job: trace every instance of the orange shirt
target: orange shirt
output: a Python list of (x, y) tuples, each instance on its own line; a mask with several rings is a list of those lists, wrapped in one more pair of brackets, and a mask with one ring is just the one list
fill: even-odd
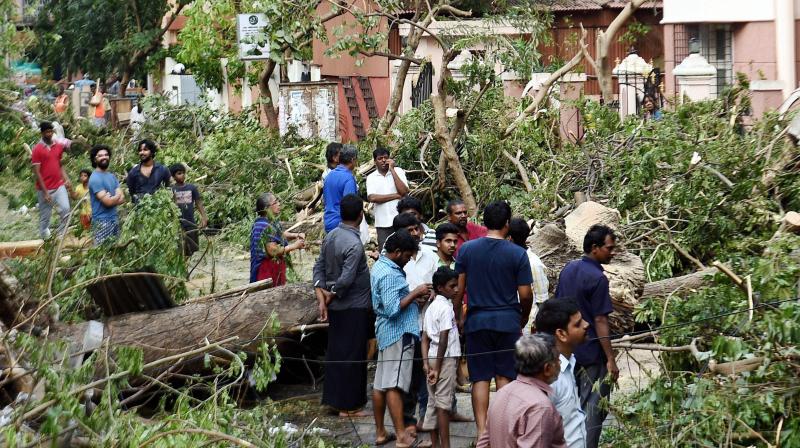
[(94, 117), (97, 118), (104, 118), (105, 116), (105, 108), (103, 99), (104, 97), (102, 93), (101, 92), (100, 97), (101, 99), (99, 103), (95, 108)]

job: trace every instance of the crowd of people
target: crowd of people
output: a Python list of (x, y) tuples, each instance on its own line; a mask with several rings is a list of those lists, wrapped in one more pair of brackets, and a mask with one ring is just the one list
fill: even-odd
[[(69, 175), (62, 164), (63, 152), (71, 146), (71, 140), (54, 136), (54, 123), (44, 121), (40, 125), (41, 140), (32, 148), (31, 160), (35, 186), (38, 195), (39, 231), (42, 240), (51, 237), (50, 223), (54, 207), (59, 215), (58, 235), (63, 236), (68, 229), (71, 206), (70, 199), (82, 201), (79, 214), (81, 226), (84, 230), (91, 231), (95, 246), (116, 239), (120, 232), (118, 206), (126, 201), (126, 196), (116, 175), (109, 170), (111, 161), (112, 149), (106, 145), (94, 145), (88, 153), (92, 169), (82, 169), (79, 174), (79, 184), (73, 188)], [(135, 204), (145, 195), (154, 193), (161, 188), (170, 188), (180, 213), (179, 221), (182, 229), (184, 255), (189, 256), (197, 250), (200, 228), (207, 226), (207, 219), (200, 192), (196, 186), (185, 182), (186, 167), (182, 164), (175, 164), (168, 168), (156, 162), (157, 146), (155, 142), (145, 139), (136, 144), (140, 162), (128, 170), (125, 181), (131, 201)], [(195, 215), (195, 208), (200, 216), (199, 227)]]
[[(609, 339), (608, 315), (612, 312), (609, 284), (602, 265), (611, 261), (617, 245), (613, 229), (600, 225), (591, 226), (584, 238), (584, 256), (565, 265), (551, 297), (545, 265), (526, 243), (531, 230), (525, 219), (514, 217), (507, 201), (491, 201), (482, 211), (482, 225), (472, 222), (465, 202), (455, 198), (445, 205), (446, 221), (433, 229), (424, 224), (422, 202), (409, 195), (409, 181), (384, 147), (373, 151), (375, 170), (366, 180), (366, 200), (374, 205), (377, 252), (364, 249), (370, 234), (354, 174), (358, 152), (354, 146), (331, 143), (326, 152), (328, 167), (323, 175), (324, 221), (325, 235), (312, 273), (320, 320), (329, 323), (322, 403), (343, 417), (367, 416), (367, 360), (374, 359), (376, 364), (371, 397), (378, 446), (394, 441), (396, 446), (450, 446), (449, 422), (475, 420), (478, 447), (597, 447), (612, 385), (619, 373)], [(53, 124), (42, 122), (40, 142), (34, 147), (31, 158), (39, 200), (41, 237), (48, 238), (52, 208), (59, 213), (59, 235), (67, 230), (71, 198), (88, 201), (89, 208), (80, 207), (81, 225), (91, 230), (96, 246), (116, 238), (120, 231), (117, 209), (127, 198), (117, 177), (109, 171), (112, 148), (95, 144), (89, 153), (93, 170), (81, 170), (80, 184), (73, 189), (60, 158), (72, 142), (53, 137)], [(130, 199), (134, 203), (162, 188), (170, 188), (180, 212), (186, 255), (198, 250), (197, 232), (208, 223), (197, 186), (185, 182), (186, 169), (181, 163), (168, 168), (156, 162), (158, 146), (146, 138), (135, 145), (141, 162), (129, 170), (125, 181)], [(271, 278), (273, 287), (286, 283), (287, 254), (306, 247), (305, 234), (285, 231), (280, 222), (281, 202), (275, 194), (265, 192), (256, 198), (256, 218), (251, 233), (250, 282)], [(460, 386), (470, 390), (473, 418), (457, 413), (456, 390)], [(387, 409), (394, 433), (384, 425)], [(420, 432), (431, 432), (430, 440), (418, 440)], [(491, 382), (498, 392), (490, 400)]]
[[(394, 441), (396, 446), (449, 446), (449, 422), (470, 419), (456, 413), (455, 389), (468, 380), (461, 375), (465, 358), (479, 447), (597, 447), (606, 412), (603, 407), (618, 373), (610, 342), (607, 315), (612, 311), (608, 280), (601, 266), (610, 261), (617, 246), (614, 230), (602, 225), (591, 226), (584, 239), (584, 257), (566, 264), (551, 298), (544, 264), (526, 244), (531, 229), (524, 219), (512, 216), (511, 207), (504, 201), (491, 201), (482, 211), (483, 226), (470, 221), (466, 204), (456, 198), (445, 206), (448, 221), (431, 230), (422, 221), (422, 204), (410, 195), (404, 172), (396, 166), (385, 147), (372, 152), (376, 171), (367, 178), (366, 200), (373, 203), (379, 252), (372, 254), (363, 247), (364, 204), (352, 171), (357, 164), (356, 148), (334, 144), (328, 148), (328, 168), (323, 185), (326, 233), (312, 275), (321, 320), (329, 323), (324, 385), (322, 402), (343, 417), (366, 415), (369, 348), (369, 339), (376, 338), (377, 357), (371, 398), (378, 446)], [(395, 432), (389, 432), (384, 422), (387, 411)], [(420, 432), (431, 432), (430, 440), (417, 440)], [(497, 394), (490, 400), (490, 383), (494, 382)], [(368, 260), (371, 255), (376, 258), (370, 270)]]

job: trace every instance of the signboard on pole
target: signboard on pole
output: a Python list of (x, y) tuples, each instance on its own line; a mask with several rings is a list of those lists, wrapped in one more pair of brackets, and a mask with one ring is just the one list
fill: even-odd
[(239, 50), (239, 58), (242, 60), (254, 60), (269, 59), (269, 52), (270, 46), (267, 38), (266, 29), (268, 22), (265, 14), (259, 13), (253, 13), (249, 14), (237, 14), (237, 42)]

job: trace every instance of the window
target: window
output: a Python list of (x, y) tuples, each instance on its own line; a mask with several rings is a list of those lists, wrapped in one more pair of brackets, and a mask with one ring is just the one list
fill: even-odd
[(692, 24), (690, 25), (677, 25), (675, 31), (675, 60), (678, 65), (688, 54), (688, 42), (693, 38), (698, 40), (701, 45), (700, 54), (713, 66), (717, 69), (716, 89), (715, 93), (721, 92), (725, 87), (733, 84), (732, 32), (730, 26), (726, 24)]

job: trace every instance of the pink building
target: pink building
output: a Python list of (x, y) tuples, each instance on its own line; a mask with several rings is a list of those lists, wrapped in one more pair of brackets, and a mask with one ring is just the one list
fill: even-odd
[[(800, 14), (800, 0), (663, 0), (664, 62), (667, 75), (688, 56), (690, 39), (697, 39), (701, 48), (700, 53), (717, 71), (715, 83), (717, 91), (734, 83), (736, 73), (744, 73), (750, 78), (753, 104), (753, 116), (759, 116), (764, 110), (776, 108), (797, 88), (798, 72), (800, 68), (800, 30), (797, 25)], [(677, 93), (675, 76), (666, 76), (666, 88), (668, 95)]]

